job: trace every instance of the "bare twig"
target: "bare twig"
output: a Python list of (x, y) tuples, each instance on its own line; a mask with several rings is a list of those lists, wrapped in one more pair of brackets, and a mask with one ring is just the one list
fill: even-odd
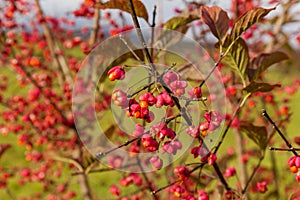
[(242, 191), (242, 194), (245, 194), (248, 188), (248, 187), (250, 184), (261, 164), (262, 160), (263, 162), (264, 156), (265, 155), (262, 155), (259, 160), (256, 166), (252, 172), (244, 187)]
[(296, 151), (300, 151), (300, 148), (292, 148), (294, 147), (287, 149), (288, 148), (283, 148), (269, 147), (269, 150), (272, 151), (290, 151), (291, 152)]
[(213, 73), (217, 67), (218, 67), (222, 60), (224, 56), (223, 54), (220, 54), (220, 56), (218, 60), (215, 64), (211, 71), (209, 73), (205, 78), (200, 84), (199, 86), (202, 87), (210, 77)]
[(151, 51), (150, 49), (151, 53), (151, 56), (153, 56), (153, 52), (154, 48), (153, 49), (154, 39), (154, 35), (155, 37), (154, 33), (154, 29), (156, 25), (155, 23), (156, 15), (157, 6), (155, 4), (153, 11), (153, 15), (151, 27), (152, 28), (151, 31)]
[(266, 110), (263, 110), (262, 113), (263, 116), (271, 123), (273, 127), (276, 131), (281, 137), (284, 140), (286, 144), (294, 155), (297, 156), (298, 156), (298, 153), (296, 152), (291, 144), (284, 135), (275, 123), (268, 114)]
[[(140, 136), (135, 138), (134, 138), (118, 146), (104, 152), (100, 152), (95, 155), (96, 158), (99, 159), (100, 159), (109, 154), (125, 146), (127, 146), (132, 143), (140, 139), (142, 137)], [(150, 133), (148, 132), (150, 131), (143, 133), (145, 134)]]
[(143, 35), (141, 29), (140, 25), (137, 18), (136, 12), (134, 7), (133, 0), (129, 0), (128, 2), (131, 10), (131, 14), (135, 27), (136, 27), (138, 36), (143, 48), (143, 51), (149, 64), (153, 71), (154, 73), (156, 69), (156, 68), (154, 64), (152, 63), (152, 59), (148, 49)]

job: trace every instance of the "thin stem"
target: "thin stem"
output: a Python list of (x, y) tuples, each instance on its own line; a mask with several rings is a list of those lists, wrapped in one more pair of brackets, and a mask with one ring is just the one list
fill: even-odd
[(158, 200), (158, 198), (156, 194), (157, 193), (153, 193), (153, 189), (152, 184), (145, 172), (142, 165), (138, 154), (136, 158), (137, 159), (138, 165), (142, 173), (142, 175), (145, 180), (147, 184), (147, 186), (149, 190), (153, 196), (154, 199), (157, 200)]
[[(87, 174), (98, 173), (105, 172), (114, 171), (115, 169), (110, 167), (108, 168), (97, 169), (86, 171), (88, 170), (83, 171), (80, 171), (72, 173), (71, 176), (76, 176), (82, 174)], [(128, 167), (135, 166), (138, 164), (136, 163), (132, 163), (130, 164), (124, 165), (118, 168), (119, 169), (124, 169)]]
[(235, 117), (243, 106), (247, 99), (250, 95), (249, 93), (248, 95), (247, 95), (242, 99), (241, 100), (238, 105), (234, 112), (233, 113), (231, 118), (227, 125), (227, 126), (224, 132), (221, 137), (220, 141), (219, 142), (216, 146), (213, 153), (216, 154), (224, 140), (228, 132)]
[[(152, 194), (156, 194), (161, 191), (168, 188), (177, 183), (182, 181), (183, 180), (180, 179), (176, 180), (158, 189), (154, 191), (152, 191)], [(190, 174), (191, 174), (196, 171), (200, 168), (201, 168), (207, 163), (198, 163), (198, 166), (194, 167), (191, 171), (190, 169)]]
[(152, 194), (156, 194), (165, 189), (166, 189), (179, 182), (183, 180), (177, 180), (173, 182), (172, 182), (167, 185), (160, 188), (154, 191), (152, 191)]
[(296, 151), (300, 151), (300, 148), (293, 148), (293, 147), (289, 149), (285, 148), (270, 147), (269, 146), (269, 150), (272, 151), (291, 151), (289, 152)]
[(281, 181), (277, 178), (279, 177), (278, 172), (278, 167), (275, 152), (271, 151), (270, 152), (270, 159), (271, 157), (272, 168), (271, 166), (274, 176), (274, 181), (275, 191), (275, 195), (277, 200), (281, 199), (280, 196), (280, 185), (279, 181)]
[(291, 144), (284, 135), (275, 123), (268, 114), (266, 110), (263, 110), (262, 113), (263, 116), (271, 123), (273, 127), (276, 131), (281, 137), (284, 140), (286, 144), (294, 155), (297, 156), (298, 156), (298, 153), (296, 152)]
[(153, 56), (153, 52), (154, 50), (153, 46), (154, 42), (154, 29), (156, 25), (155, 23), (156, 15), (157, 6), (155, 4), (153, 11), (153, 15), (151, 27), (152, 28), (151, 31), (151, 51), (150, 49), (151, 53), (151, 56)]
[(9, 188), (7, 186), (6, 190), (6, 194), (7, 193), (11, 200), (16, 200), (17, 199), (13, 194)]
[(265, 155), (262, 155), (259, 160), (256, 166), (252, 172), (252, 173), (247, 181), (243, 190), (242, 189), (242, 194), (245, 194), (247, 190), (249, 185), (250, 185), (251, 182), (254, 177), (254, 176), (259, 168), (261, 164), (262, 160), (263, 162), (264, 156)]
[(166, 118), (165, 123), (167, 124), (174, 120), (174, 119), (178, 119), (176, 118), (181, 117), (181, 114), (178, 114), (172, 117)]
[(227, 191), (230, 191), (231, 189), (228, 184), (223, 175), (219, 167), (216, 162), (214, 162), (213, 166), (215, 170), (215, 171), (217, 174), (221, 182), (224, 186)]
[(120, 34), (119, 37), (120, 39), (126, 46), (137, 60), (144, 65), (146, 64), (138, 57), (138, 56), (134, 51), (129, 45), (128, 43), (124, 38), (122, 34)]
[(131, 10), (131, 14), (134, 24), (137, 29), (137, 33), (140, 41), (143, 47), (143, 51), (146, 56), (146, 58), (151, 67), (154, 72), (156, 69), (155, 65), (152, 64), (152, 59), (148, 49), (143, 35), (141, 31), (139, 22), (138, 21), (136, 12), (134, 7), (133, 0), (129, 0), (129, 6)]
[(215, 64), (213, 68), (209, 73), (204, 80), (203, 79), (199, 86), (200, 87), (202, 87), (210, 77), (213, 73), (215, 70), (219, 65), (224, 56), (223, 54), (220, 54), (220, 58), (218, 60)]
[(131, 98), (137, 94), (143, 91), (144, 90), (145, 90), (151, 87), (155, 82), (153, 82), (155, 81), (151, 82), (148, 84), (144, 86), (138, 90), (131, 94), (127, 95), (128, 98)]
[[(121, 147), (127, 146), (132, 143), (140, 139), (142, 137), (140, 136), (135, 138), (134, 138), (118, 146), (104, 152), (100, 152), (95, 155), (95, 156), (97, 159), (101, 159), (102, 158), (110, 153), (111, 153), (117, 150), (118, 149), (123, 148)], [(146, 134), (150, 131), (143, 133)]]

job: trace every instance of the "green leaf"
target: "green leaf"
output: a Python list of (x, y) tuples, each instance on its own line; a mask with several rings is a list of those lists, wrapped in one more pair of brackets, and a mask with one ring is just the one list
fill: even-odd
[(170, 19), (164, 24), (163, 28), (165, 29), (176, 30), (180, 28), (181, 27), (185, 26), (191, 22), (195, 20), (199, 19), (199, 17), (195, 15), (188, 15), (186, 16), (177, 16)]
[[(128, 3), (128, 0), (109, 0), (108, 2), (104, 3), (97, 3), (95, 4), (95, 8), (104, 9), (118, 9), (126, 12), (131, 13), (131, 10)], [(136, 16), (144, 18), (147, 22), (148, 20), (148, 13), (146, 8), (143, 3), (139, 0), (133, 0), (133, 4), (136, 12)]]
[(235, 41), (236, 39), (240, 37), (243, 32), (244, 32), (250, 27), (254, 24), (259, 21), (264, 17), (271, 11), (275, 9), (275, 8), (268, 9), (260, 8), (255, 8), (248, 11), (238, 18), (236, 22), (235, 22), (230, 35), (229, 38), (231, 42)]
[(267, 138), (268, 134), (266, 128), (267, 127), (261, 126), (256, 126), (250, 123), (249, 123), (243, 122), (245, 123), (241, 123), (240, 127), (241, 131), (246, 133), (249, 138), (259, 146), (261, 150), (265, 150), (265, 149), (267, 145), (268, 140)]
[(206, 6), (202, 6), (200, 9), (200, 16), (202, 19), (204, 23), (208, 25), (213, 35), (219, 39), (221, 41), (227, 33), (227, 32), (229, 28), (229, 18), (226, 12), (219, 7), (217, 6), (208, 7)]
[(279, 84), (273, 84), (273, 85), (266, 83), (260, 82), (262, 83), (254, 82), (254, 81), (252, 82), (246, 87), (243, 89), (249, 93), (262, 92), (268, 92), (272, 90), (276, 87), (281, 87), (281, 85)]
[(275, 52), (271, 53), (265, 53), (261, 54), (253, 59), (250, 64), (249, 67), (249, 69), (247, 69), (247, 74), (249, 78), (250, 81), (256, 80), (262, 72), (263, 72), (271, 66), (276, 63), (277, 63), (290, 58), (284, 53), (282, 52)]
[[(245, 72), (247, 67), (249, 63), (249, 58), (248, 47), (245, 41), (241, 38), (239, 38), (231, 47), (228, 51), (228, 53), (226, 54), (222, 60), (222, 63), (229, 67), (230, 67), (236, 70), (239, 74), (244, 82), (245, 82)], [(225, 48), (224, 50), (226, 51), (227, 49)]]

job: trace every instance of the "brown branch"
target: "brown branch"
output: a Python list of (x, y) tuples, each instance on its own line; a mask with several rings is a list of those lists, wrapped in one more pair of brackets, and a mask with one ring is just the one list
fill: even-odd
[(133, 2), (133, 0), (129, 0), (128, 3), (131, 10), (131, 14), (135, 27), (137, 30), (137, 32), (138, 36), (143, 48), (142, 49), (144, 53), (149, 64), (153, 71), (154, 72), (156, 71), (156, 67), (155, 66), (152, 62), (152, 59), (150, 53), (148, 49), (143, 35), (141, 30), (140, 25), (138, 21), (135, 9)]
[(154, 33), (154, 29), (156, 25), (155, 23), (156, 15), (157, 6), (155, 4), (153, 11), (153, 15), (151, 27), (152, 28), (151, 31), (151, 56), (153, 56), (153, 52), (154, 50), (153, 46), (154, 42), (154, 35), (155, 37)]
[[(93, 200), (91, 188), (89, 184), (88, 178), (87, 174), (81, 174), (77, 176), (78, 182), (79, 182), (79, 186), (81, 191), (82, 197), (83, 200)], [(79, 146), (77, 151), (77, 155), (78, 153), (77, 157), (80, 161), (81, 160), (83, 156), (83, 152), (81, 148)]]
[[(90, 36), (89, 41), (90, 46), (91, 46), (95, 44), (97, 40), (97, 37), (99, 29), (100, 25), (99, 27), (100, 14), (100, 10), (99, 8), (95, 8), (94, 13), (94, 22), (93, 29)], [(101, 3), (101, 0), (96, 0), (96, 4)]]
[(54, 60), (54, 63), (59, 71), (60, 71), (60, 82), (62, 85), (64, 81), (67, 81), (68, 83), (72, 83), (72, 78), (66, 61), (63, 55), (56, 53), (61, 51), (58, 45), (54, 39), (53, 35), (51, 32), (50, 28), (49, 28), (45, 19), (43, 11), (40, 4), (39, 0), (35, 0), (37, 11), (41, 19), (41, 24), (43, 28), (44, 33), (48, 46), (51, 55)]
[[(95, 157), (99, 160), (105, 156), (125, 146), (127, 146), (132, 143), (140, 139), (142, 137), (140, 136), (135, 138), (134, 138), (118, 146), (104, 152), (100, 152), (95, 155)], [(149, 133), (149, 131), (148, 131), (143, 134), (143, 135)]]

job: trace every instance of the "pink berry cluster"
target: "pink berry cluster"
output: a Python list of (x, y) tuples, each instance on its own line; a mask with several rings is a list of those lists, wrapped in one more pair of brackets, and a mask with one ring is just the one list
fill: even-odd
[(175, 96), (180, 96), (184, 94), (185, 94), (185, 88), (187, 87), (187, 83), (188, 82), (179, 80), (179, 75), (174, 72), (169, 72), (165, 74), (163, 78), (165, 84), (166, 84), (170, 87), (172, 91)]
[(192, 192), (192, 191), (188, 184), (184, 184), (178, 183), (179, 184), (175, 184), (170, 187), (169, 192), (173, 194), (174, 197), (172, 197), (176, 199), (191, 200), (209, 200), (209, 195), (203, 190), (198, 190), (198, 192)]
[(190, 176), (190, 171), (184, 166), (178, 166), (174, 168), (174, 172), (179, 179), (185, 181), (183, 180), (187, 180)]
[(137, 186), (141, 186), (143, 183), (142, 179), (138, 174), (134, 173), (130, 173), (128, 176), (124, 177), (120, 180), (120, 184), (125, 187), (129, 186), (129, 185), (133, 184)]
[(168, 95), (166, 91), (163, 91), (155, 97), (152, 93), (148, 92), (142, 94), (138, 99), (139, 100), (133, 99), (129, 99), (127, 98), (127, 94), (123, 91), (119, 89), (118, 89), (113, 92), (112, 97), (113, 98), (111, 98), (115, 105), (119, 106), (123, 109), (126, 110), (128, 116), (133, 117), (137, 119), (143, 119), (147, 122), (149, 123), (153, 121), (154, 117), (154, 116), (153, 112), (149, 110), (149, 107), (154, 106), (158, 108), (162, 107), (163, 106), (170, 106), (170, 107), (174, 106), (174, 104), (172, 98)]
[(217, 111), (211, 111), (204, 114), (205, 122), (199, 124), (197, 128), (193, 125), (188, 127), (186, 130), (187, 133), (194, 138), (205, 137), (208, 133), (213, 131), (217, 129), (220, 125), (223, 119), (223, 118), (219, 112)]
[(288, 164), (290, 168), (290, 170), (291, 172), (296, 174), (296, 180), (300, 185), (300, 174), (299, 170), (300, 166), (300, 156), (293, 156), (288, 160)]

